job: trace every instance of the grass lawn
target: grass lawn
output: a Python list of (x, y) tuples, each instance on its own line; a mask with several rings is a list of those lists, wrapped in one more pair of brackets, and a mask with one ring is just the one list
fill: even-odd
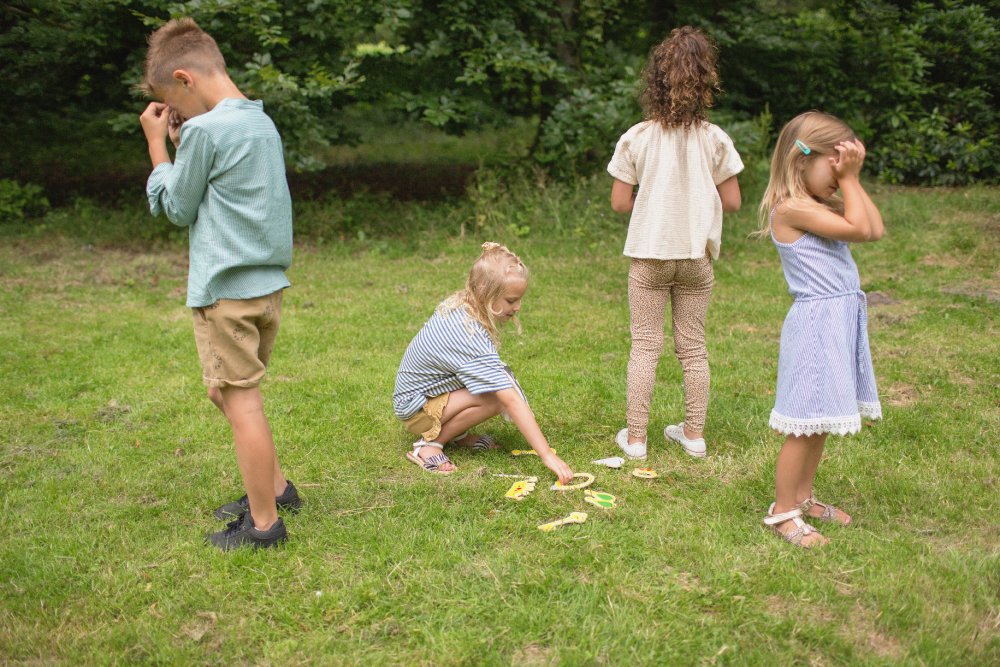
[[(0, 546), (0, 663), (571, 665), (997, 664), (1000, 660), (1000, 271), (1000, 189), (875, 191), (889, 230), (883, 242), (853, 249), (870, 302), (871, 345), (886, 419), (852, 438), (831, 437), (817, 482), (818, 494), (854, 514), (856, 526), (824, 529), (832, 544), (813, 552), (800, 551), (765, 531), (760, 521), (773, 495), (773, 463), (782, 438), (769, 431), (780, 328), (790, 302), (773, 245), (746, 238), (754, 224), (751, 195), (745, 211), (728, 219), (708, 323), (713, 392), (707, 427), (709, 458), (694, 460), (662, 441), (661, 428), (682, 418), (680, 370), (669, 352), (660, 365), (649, 436), (653, 481), (598, 467), (591, 460), (617, 454), (612, 437), (623, 426), (625, 371), (629, 350), (624, 223), (609, 213), (605, 179), (539, 192), (530, 198), (420, 205), (327, 202), (299, 212), (307, 236), (297, 248), (282, 328), (263, 395), (285, 469), (306, 499), (302, 512), (286, 518), (291, 540), (281, 550), (221, 554), (203, 545), (202, 534), (218, 528), (210, 509), (243, 494), (226, 426), (203, 392), (184, 295), (187, 249), (165, 220), (149, 220), (138, 207), (107, 210), (84, 204), (50, 213), (43, 225), (0, 225), (0, 488), (5, 524)], [(410, 440), (390, 411), (394, 375), (404, 348), (441, 298), (460, 286), (482, 239), (504, 240), (525, 259), (533, 275), (522, 313), (523, 335), (507, 334), (500, 354), (517, 372), (547, 437), (572, 468), (596, 474), (595, 488), (618, 495), (620, 507), (607, 511), (583, 503), (581, 492), (553, 493), (539, 460), (507, 453), (527, 446), (511, 424), (488, 424), (507, 449), (479, 455), (453, 453), (460, 472), (445, 479), (428, 475), (403, 459)], [(503, 498), (511, 480), (491, 477), (496, 472), (539, 474), (539, 488), (521, 503)], [(542, 534), (535, 526), (578, 509), (590, 513), (587, 523)], [(383, 216), (409, 232), (378, 234), (368, 227), (370, 216)], [(323, 220), (343, 227), (324, 236)]]

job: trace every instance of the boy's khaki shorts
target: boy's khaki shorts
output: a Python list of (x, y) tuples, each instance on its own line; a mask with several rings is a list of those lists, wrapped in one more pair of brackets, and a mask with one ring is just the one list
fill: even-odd
[(408, 431), (419, 436), (426, 442), (431, 442), (439, 436), (442, 426), (441, 418), (450, 396), (450, 391), (437, 396), (429, 398), (419, 411), (414, 416), (402, 422)]
[(282, 289), (265, 296), (243, 300), (232, 300), (222, 299), (209, 306), (192, 308), (195, 339), (203, 371), (203, 381), (206, 386), (219, 388), (229, 386), (248, 388), (257, 386), (264, 376), (279, 327), (281, 317)]

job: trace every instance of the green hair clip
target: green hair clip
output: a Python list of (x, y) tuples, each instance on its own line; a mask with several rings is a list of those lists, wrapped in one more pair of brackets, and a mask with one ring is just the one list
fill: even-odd
[(798, 139), (796, 139), (794, 143), (800, 149), (804, 155), (809, 155), (811, 152), (811, 150), (805, 143)]

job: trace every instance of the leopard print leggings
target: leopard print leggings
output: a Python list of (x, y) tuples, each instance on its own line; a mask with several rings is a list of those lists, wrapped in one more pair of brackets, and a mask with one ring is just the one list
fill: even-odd
[(699, 259), (669, 260), (633, 259), (629, 270), (628, 289), (630, 309), (632, 347), (628, 365), (626, 414), (629, 436), (645, 441), (657, 365), (664, 346), (664, 328), (666, 303), (671, 302), (673, 335), (676, 355), (682, 367), (685, 399), (685, 422), (689, 429), (700, 431), (704, 430), (709, 394), (710, 375), (704, 331), (705, 316), (714, 282), (714, 274), (711, 259), (706, 257)]

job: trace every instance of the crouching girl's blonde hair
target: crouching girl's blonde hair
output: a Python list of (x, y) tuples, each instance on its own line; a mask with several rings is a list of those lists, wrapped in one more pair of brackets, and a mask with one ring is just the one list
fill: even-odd
[[(458, 308), (466, 307), (471, 315), (480, 322), (495, 343), (499, 346), (500, 323), (497, 318), (502, 314), (492, 310), (492, 304), (499, 299), (510, 282), (514, 280), (527, 281), (529, 273), (527, 268), (518, 256), (503, 245), (492, 242), (482, 243), (482, 253), (473, 265), (469, 273), (465, 288), (455, 293), (439, 305), (438, 314), (446, 316)], [(520, 332), (520, 324), (515, 316), (512, 320), (518, 332)]]

